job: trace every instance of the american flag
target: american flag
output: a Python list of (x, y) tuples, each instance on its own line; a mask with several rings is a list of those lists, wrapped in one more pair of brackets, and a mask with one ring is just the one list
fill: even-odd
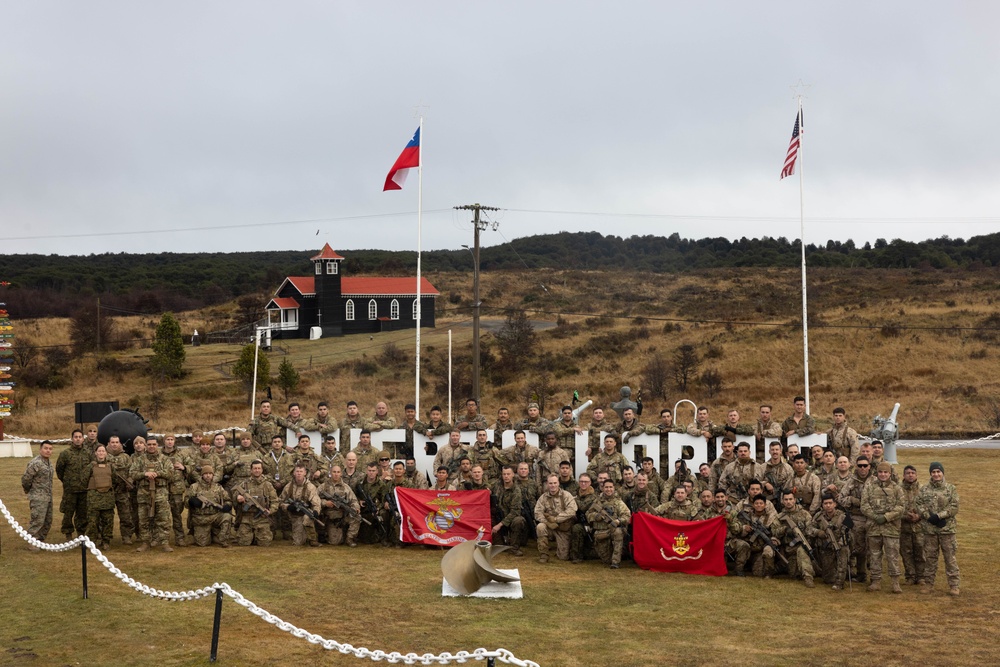
[(795, 171), (795, 165), (800, 144), (800, 130), (805, 128), (802, 122), (802, 111), (800, 110), (796, 117), (791, 138), (779, 180), (787, 176), (793, 175)]

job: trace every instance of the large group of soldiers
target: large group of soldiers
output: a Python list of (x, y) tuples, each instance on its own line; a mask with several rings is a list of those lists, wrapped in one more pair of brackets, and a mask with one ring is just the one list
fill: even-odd
[[(306, 418), (296, 402), (282, 418), (272, 413), (270, 400), (261, 402), (258, 416), (230, 442), (224, 434), (192, 433), (190, 446), (179, 447), (175, 435), (134, 437), (129, 455), (117, 435), (99, 443), (96, 427), (73, 431), (70, 446), (60, 453), (53, 470), (63, 485), (61, 531), (67, 539), (86, 533), (102, 550), (110, 547), (116, 512), (122, 543), (142, 550), (188, 546), (268, 546), (275, 538), (311, 546), (367, 543), (402, 548), (394, 488), (490, 491), (494, 541), (511, 546), (515, 557), (535, 538), (540, 563), (555, 558), (576, 563), (595, 557), (616, 570), (628, 556), (632, 514), (643, 512), (681, 522), (726, 517), (726, 560), (732, 575), (769, 577), (785, 573), (812, 588), (817, 577), (836, 590), (866, 582), (870, 591), (881, 590), (884, 558), (892, 593), (901, 593), (900, 578), (928, 593), (933, 589), (939, 556), (943, 557), (950, 595), (960, 594), (955, 535), (959, 498), (940, 463), (931, 463), (928, 483), (918, 484), (916, 468), (906, 465), (901, 474), (884, 458), (881, 441), (862, 442), (836, 407), (826, 445), (800, 452), (787, 436), (813, 434), (817, 425), (797, 396), (792, 415), (780, 423), (771, 418), (772, 406), (762, 405), (756, 423), (742, 423), (738, 410), (730, 410), (724, 423), (716, 425), (702, 406), (688, 427), (674, 426), (672, 410), (660, 410), (658, 424), (643, 425), (634, 406), (615, 406), (620, 419), (609, 419), (601, 407), (593, 407), (590, 424), (581, 425), (573, 408), (565, 405), (554, 420), (544, 419), (536, 403), (528, 403), (523, 419), (512, 421), (508, 408), (500, 408), (491, 426), (472, 398), (454, 425), (443, 421), (440, 407), (431, 407), (426, 423), (417, 419), (414, 405), (405, 405), (405, 418), (397, 423), (382, 401), (367, 419), (352, 400), (339, 422), (322, 401), (314, 418)], [(713, 461), (689, 471), (684, 459), (663, 462), (644, 455), (634, 468), (618, 448), (632, 436), (681, 433), (705, 437), (712, 447), (721, 436), (721, 450)], [(52, 444), (45, 440), (21, 480), (31, 508), (30, 535), (44, 542), (52, 522)], [(413, 448), (415, 443), (449, 433), (446, 445), (425, 444), (425, 453), (434, 454), (433, 479), (417, 470)], [(395, 451), (376, 449), (371, 442), (372, 430), (405, 428), (407, 440)], [(575, 437), (588, 431), (587, 471), (574, 477)], [(498, 444), (504, 431), (513, 430), (514, 444), (506, 449), (487, 439), (490, 427)], [(320, 454), (315, 454), (308, 432), (321, 434)], [(527, 443), (528, 432), (539, 434), (540, 448)], [(361, 429), (358, 443), (351, 447), (351, 429)], [(471, 445), (460, 442), (468, 431), (476, 432)], [(296, 433), (296, 442), (285, 442), (285, 433)]]

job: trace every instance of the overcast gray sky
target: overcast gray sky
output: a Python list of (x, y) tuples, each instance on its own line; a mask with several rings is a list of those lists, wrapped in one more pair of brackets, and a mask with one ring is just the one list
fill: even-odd
[(16, 2), (0, 1), (0, 222), (5, 253), (62, 253), (288, 249), (415, 248), (417, 185), (415, 173), (401, 192), (381, 192), (387, 171), (417, 126), (413, 107), (424, 104), (423, 248), (456, 248), (471, 241), (469, 216), (450, 207), (475, 202), (502, 207), (500, 231), (483, 234), (487, 246), (530, 234), (571, 230), (692, 236), (799, 236), (799, 177), (778, 181), (794, 118), (791, 85), (806, 82), (804, 153), (806, 240), (965, 237), (1000, 230), (1000, 135), (997, 130), (1000, 4), (989, 2), (433, 2)]

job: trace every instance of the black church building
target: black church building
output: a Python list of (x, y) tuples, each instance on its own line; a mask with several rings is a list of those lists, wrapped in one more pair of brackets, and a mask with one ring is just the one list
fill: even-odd
[[(411, 277), (348, 277), (343, 275), (343, 258), (326, 243), (320, 253), (311, 258), (314, 267), (312, 276), (289, 276), (282, 283), (266, 306), (271, 338), (317, 338), (319, 333), (325, 337), (416, 328), (416, 279)], [(425, 328), (435, 327), (435, 300), (440, 293), (427, 279), (421, 277), (421, 325)]]

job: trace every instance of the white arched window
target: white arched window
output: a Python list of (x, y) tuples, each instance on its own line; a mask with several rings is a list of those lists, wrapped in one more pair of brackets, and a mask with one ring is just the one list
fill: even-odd
[(355, 309), (353, 300), (348, 300), (346, 303), (346, 320), (351, 321), (355, 320)]
[(415, 320), (417, 319), (417, 312), (418, 300), (414, 299), (412, 307), (412, 319)]
[(374, 320), (377, 319), (377, 304), (375, 300), (371, 299), (368, 305), (368, 315), (370, 320)]
[(393, 320), (399, 320), (399, 304), (397, 299), (393, 299), (390, 305), (390, 318)]

